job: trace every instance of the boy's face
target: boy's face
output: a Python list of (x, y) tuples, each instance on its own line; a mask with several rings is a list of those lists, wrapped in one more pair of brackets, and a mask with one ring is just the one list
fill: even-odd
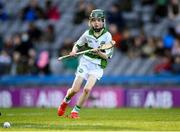
[(96, 30), (96, 29), (99, 30), (97, 29), (102, 29), (103, 27), (104, 22), (103, 21), (101, 18), (92, 18), (90, 21), (92, 28)]

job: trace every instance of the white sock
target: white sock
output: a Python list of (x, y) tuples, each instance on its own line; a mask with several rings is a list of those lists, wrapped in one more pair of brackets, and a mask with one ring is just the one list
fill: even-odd
[(72, 111), (73, 112), (79, 113), (78, 112), (80, 111), (81, 107), (77, 105), (75, 106), (74, 107)]
[(65, 97), (63, 101), (67, 103), (70, 103), (71, 99), (67, 97)]

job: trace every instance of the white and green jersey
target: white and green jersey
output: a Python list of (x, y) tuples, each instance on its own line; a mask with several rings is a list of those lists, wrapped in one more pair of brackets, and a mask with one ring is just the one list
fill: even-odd
[[(85, 31), (83, 35), (78, 39), (76, 43), (75, 43), (78, 49), (82, 47), (85, 47), (87, 49), (97, 48), (104, 44), (109, 43), (110, 43), (111, 40), (112, 42), (112, 37), (110, 33), (105, 28), (104, 30), (100, 36), (99, 37), (95, 37), (93, 33), (93, 31), (94, 30), (90, 29), (86, 31)], [(96, 64), (102, 65), (100, 66), (103, 68), (105, 68), (107, 64), (107, 60), (104, 59), (97, 55), (93, 54), (93, 52), (88, 52), (90, 53), (86, 53), (81, 57), (83, 57), (88, 60)], [(111, 58), (113, 53), (113, 48), (109, 49), (102, 51), (105, 52), (107, 54), (108, 58)]]

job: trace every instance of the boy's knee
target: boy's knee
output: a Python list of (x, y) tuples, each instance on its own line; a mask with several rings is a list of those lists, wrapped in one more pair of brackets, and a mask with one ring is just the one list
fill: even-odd
[(71, 88), (71, 92), (76, 93), (78, 93), (80, 89), (76, 88)]
[(89, 94), (91, 90), (91, 89), (84, 88), (86, 89), (83, 90), (85, 94)]

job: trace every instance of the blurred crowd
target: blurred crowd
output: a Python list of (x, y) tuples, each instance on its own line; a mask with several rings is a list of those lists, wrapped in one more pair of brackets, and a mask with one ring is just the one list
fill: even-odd
[[(53, 42), (55, 38), (54, 25), (50, 24), (42, 30), (34, 24), (35, 21), (40, 19), (44, 21), (48, 20), (52, 20), (55, 21), (59, 19), (60, 19), (61, 13), (58, 8), (57, 6), (53, 5), (52, 1), (50, 0), (46, 0), (44, 8), (42, 8), (39, 4), (37, 0), (30, 0), (28, 4), (20, 10), (19, 10), (17, 18), (18, 17), (22, 22), (26, 22), (28, 23), (28, 27), (27, 31), (21, 32), (16, 32), (6, 38), (3, 38), (1, 33), (1, 47), (0, 52), (1, 50), (0, 57), (0, 74), (14, 74), (12, 75), (19, 74), (50, 74), (49, 61), (50, 57), (50, 53), (47, 51), (37, 51), (35, 47), (35, 44), (43, 41), (51, 43), (53, 43)], [(12, 21), (12, 23), (16, 16), (14, 16), (6, 13), (5, 6), (3, 3), (0, 3), (0, 20), (3, 22)]]
[[(165, 73), (169, 73), (180, 74), (180, 0), (139, 0), (142, 10), (141, 10), (133, 6), (133, 0), (116, 0), (109, 6), (110, 8), (105, 10), (107, 15), (107, 27), (111, 33), (113, 38), (117, 43), (116, 47), (117, 51), (131, 58), (140, 57), (147, 59), (159, 59), (159, 63), (154, 66), (154, 74)], [(17, 32), (8, 37), (4, 37), (2, 32), (0, 35), (0, 75), (10, 74), (14, 75), (33, 74), (31, 75), (47, 74), (51, 74), (50, 61), (52, 54), (50, 51), (44, 50), (38, 51), (35, 45), (41, 42), (46, 42), (50, 45), (54, 43), (56, 37), (61, 37), (55, 34), (55, 24), (61, 20), (61, 17), (65, 11), (61, 11), (61, 9), (50, 0), (44, 0), (44, 6), (39, 5), (37, 0), (29, 0), (28, 4), (18, 11), (18, 15), (8, 14), (5, 4), (0, 1), (0, 22), (13, 21), (15, 19), (19, 19), (23, 22), (28, 22), (28, 27), (27, 31), (21, 32)], [(75, 25), (79, 25), (88, 20), (90, 12), (94, 9), (101, 8), (101, 5), (96, 5), (91, 1), (79, 0), (77, 2), (72, 23)], [(146, 33), (143, 27), (149, 24), (157, 25), (163, 23), (166, 19), (169, 23), (166, 32), (162, 34), (155, 35)], [(58, 55), (60, 56), (68, 54), (72, 47), (75, 40), (69, 38), (64, 40), (64, 43), (58, 49)], [(72, 58), (72, 60), (64, 60), (63, 65), (65, 69), (75, 70), (77, 66), (77, 58)], [(40, 28), (33, 23), (38, 20), (47, 21), (53, 21), (53, 24), (49, 24), (43, 29)], [(135, 8), (138, 16), (134, 19), (131, 20)], [(147, 15), (146, 13), (146, 9), (150, 9)], [(150, 30), (155, 30), (154, 27)], [(138, 31), (131, 29), (138, 29)]]

